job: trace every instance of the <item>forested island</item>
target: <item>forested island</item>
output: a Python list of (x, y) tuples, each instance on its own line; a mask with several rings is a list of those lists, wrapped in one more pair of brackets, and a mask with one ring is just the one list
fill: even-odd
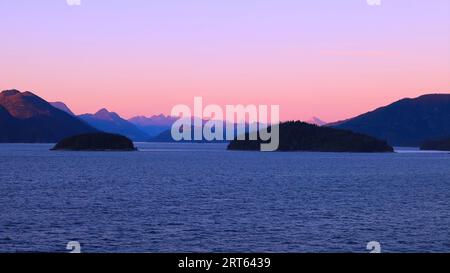
[[(280, 140), (278, 151), (303, 151), (326, 152), (393, 152), (393, 148), (384, 141), (365, 135), (345, 130), (328, 127), (322, 127), (298, 121), (292, 121), (279, 124)], [(258, 140), (249, 140), (249, 135), (246, 133), (246, 140), (232, 140), (228, 146), (228, 150), (247, 150), (252, 151), (260, 150), (260, 144), (265, 142), (261, 141), (258, 136)]]
[(66, 138), (56, 144), (52, 150), (81, 151), (135, 151), (136, 149), (132, 141), (126, 137), (121, 135), (106, 133), (92, 133), (88, 134), (83, 134)]

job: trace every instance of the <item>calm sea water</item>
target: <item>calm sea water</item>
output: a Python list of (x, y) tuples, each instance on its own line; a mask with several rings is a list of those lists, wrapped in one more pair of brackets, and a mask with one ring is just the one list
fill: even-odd
[(226, 151), (223, 144), (154, 144), (138, 144), (140, 152), (51, 152), (50, 145), (0, 144), (0, 252), (57, 251), (66, 252), (66, 242), (73, 240), (80, 241), (83, 252), (347, 252), (367, 252), (366, 245), (369, 241), (378, 241), (385, 252), (417, 252), (450, 251), (450, 153), (420, 153), (402, 150), (396, 154), (275, 153), (241, 152)]

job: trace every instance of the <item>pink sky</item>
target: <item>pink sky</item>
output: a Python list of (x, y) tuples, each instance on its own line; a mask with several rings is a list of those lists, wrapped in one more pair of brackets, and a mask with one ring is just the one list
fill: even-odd
[(18, 1), (0, 1), (0, 38), (0, 89), (30, 90), (50, 101), (64, 101), (76, 113), (94, 112), (105, 107), (127, 118), (137, 115), (169, 114), (175, 104), (193, 104), (193, 96), (202, 96), (205, 103), (220, 104), (280, 104), (282, 119), (309, 119), (312, 115), (328, 121), (348, 118), (405, 97), (413, 97), (428, 93), (450, 93), (450, 1), (444, 0), (425, 1), (417, 0), (383, 1), (380, 7), (368, 6), (365, 0), (331, 1), (265, 0), (232, 1), (180, 0), (148, 1), (139, 0), (83, 1), (80, 7), (67, 6), (64, 0)]

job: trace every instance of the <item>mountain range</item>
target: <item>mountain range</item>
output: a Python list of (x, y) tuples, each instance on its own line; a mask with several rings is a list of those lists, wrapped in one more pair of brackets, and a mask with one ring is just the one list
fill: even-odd
[(108, 110), (104, 108), (93, 114), (87, 114), (79, 115), (78, 117), (92, 126), (104, 132), (118, 134), (123, 135), (135, 141), (148, 141), (151, 137), (133, 124), (124, 119), (120, 117), (117, 113), (108, 111)]
[(162, 115), (157, 115), (149, 117), (141, 116), (137, 116), (127, 120), (123, 118), (117, 113), (108, 111), (107, 109), (103, 108), (93, 114), (89, 114), (75, 115), (69, 107), (64, 102), (51, 102), (50, 104), (56, 108), (66, 112), (73, 116), (76, 116), (99, 130), (110, 133), (123, 135), (135, 141), (148, 141), (158, 137), (163, 132), (170, 130), (172, 125), (178, 118)]
[(65, 112), (54, 107), (49, 103), (41, 98), (30, 92), (21, 92), (17, 90), (7, 90), (0, 93), (0, 142), (23, 143), (35, 143), (56, 142), (66, 137), (78, 134), (85, 133), (97, 132), (98, 130), (79, 119)]
[[(77, 116), (82, 119), (92, 126), (105, 132), (120, 134), (126, 136), (134, 141), (147, 141), (158, 137), (163, 132), (170, 130), (172, 125), (178, 118), (163, 115), (163, 114), (151, 116), (152, 117), (138, 116), (134, 117), (127, 120), (121, 117), (117, 113), (108, 111), (108, 110), (104, 108), (93, 114), (85, 114)], [(52, 102), (51, 105), (72, 115), (72, 116), (76, 116), (66, 104), (62, 102)]]
[(173, 123), (179, 118), (164, 115), (160, 114), (161, 115), (156, 115), (149, 117), (141, 116), (137, 116), (130, 119), (128, 121), (133, 124), (152, 138), (156, 137), (163, 132), (169, 130)]
[[(138, 116), (127, 120), (121, 117), (116, 113), (103, 109), (93, 114), (85, 114), (76, 116), (65, 103), (61, 102), (50, 103), (31, 92), (21, 92), (17, 90), (7, 90), (0, 93), (0, 142), (52, 143), (76, 134), (89, 133), (102, 131), (126, 136), (135, 141), (172, 141), (170, 134), (170, 129), (173, 123), (177, 118), (168, 116), (160, 115), (148, 117)], [(323, 126), (345, 129), (380, 139), (393, 146), (411, 146), (418, 147), (425, 142), (435, 140), (446, 139), (450, 138), (450, 94), (431, 94), (413, 98), (406, 98), (364, 114), (345, 120), (327, 124)], [(307, 122), (322, 125), (323, 121), (317, 118), (313, 118)]]
[(390, 145), (418, 147), (426, 141), (446, 138), (450, 137), (450, 94), (430, 94), (414, 98), (406, 98), (375, 110), (344, 121), (326, 125), (328, 126), (343, 129), (345, 129), (375, 137), (379, 139), (386, 140)]

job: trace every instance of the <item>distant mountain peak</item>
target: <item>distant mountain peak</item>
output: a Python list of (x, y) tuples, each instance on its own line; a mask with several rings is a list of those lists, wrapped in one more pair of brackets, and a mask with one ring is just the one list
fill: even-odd
[(148, 126), (171, 126), (178, 118), (170, 116), (167, 116), (163, 114), (158, 114), (160, 115), (154, 115), (149, 117), (143, 116), (137, 116), (129, 119), (129, 121), (136, 125), (143, 127)]
[(99, 110), (92, 116), (94, 116), (99, 119), (114, 121), (115, 120), (122, 120), (122, 118), (118, 114), (114, 112), (110, 112), (108, 109), (104, 108), (103, 108)]
[(131, 139), (135, 141), (146, 141), (151, 137), (130, 122), (124, 119), (118, 114), (114, 112), (110, 112), (107, 108), (102, 108), (94, 114), (88, 114), (80, 115), (79, 118), (80, 118), (95, 128), (102, 131), (110, 133), (120, 134), (126, 136)]
[(158, 114), (160, 115), (155, 115), (148, 117), (142, 115), (131, 118), (128, 121), (135, 125), (150, 136), (155, 137), (170, 128), (172, 125), (178, 118), (173, 117), (169, 116), (165, 116), (164, 114)]
[(313, 117), (306, 121), (306, 123), (313, 124), (313, 125), (322, 126), (328, 123), (324, 121), (317, 117), (313, 116)]
[(153, 118), (168, 118), (168, 115), (167, 117), (163, 114), (158, 114), (160, 115), (156, 115), (152, 116)]
[(109, 109), (103, 108), (102, 108), (96, 112), (95, 115), (107, 114), (111, 113), (107, 110)]
[(73, 116), (75, 116), (75, 115), (68, 106), (65, 103), (58, 101), (56, 102), (50, 102), (50, 104), (54, 107), (67, 113)]

